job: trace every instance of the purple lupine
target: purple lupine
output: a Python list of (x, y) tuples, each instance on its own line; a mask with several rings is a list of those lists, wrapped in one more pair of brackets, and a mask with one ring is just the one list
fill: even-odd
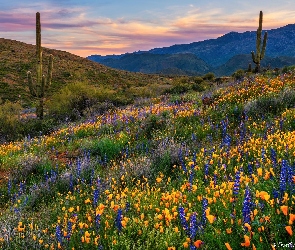
[(217, 175), (218, 174), (214, 173), (213, 178), (214, 183), (214, 187), (216, 187), (217, 183)]
[(180, 207), (178, 208), (180, 219), (181, 224), (186, 234), (189, 236), (189, 227), (187, 222), (185, 216), (184, 208), (182, 207)]
[(238, 170), (235, 175), (235, 179), (234, 183), (233, 192), (234, 196), (237, 196), (239, 192), (240, 184), (240, 171)]
[(193, 213), (190, 218), (190, 236), (191, 242), (193, 242), (197, 232), (197, 220), (196, 213)]
[(81, 174), (81, 164), (82, 166), (81, 160), (79, 157), (77, 160), (77, 166), (76, 171), (78, 179), (79, 178)]
[(61, 229), (59, 225), (56, 226), (56, 231), (55, 236), (57, 240), (61, 245), (62, 243), (62, 234)]
[(8, 195), (10, 196), (11, 195), (11, 191), (12, 185), (10, 178), (8, 181), (8, 185), (7, 183), (8, 187)]
[(223, 139), (223, 144), (229, 148), (231, 143), (232, 138), (231, 137), (230, 135), (226, 134)]
[(292, 188), (294, 185), (293, 180), (293, 176), (295, 176), (295, 172), (291, 165), (288, 164), (287, 173), (287, 181), (286, 179), (289, 189), (292, 190)]
[(202, 226), (205, 226), (207, 220), (206, 215), (206, 211), (208, 207), (208, 200), (205, 198), (203, 198), (202, 203), (202, 221), (201, 219), (202, 223)]
[(242, 211), (243, 219), (243, 223), (247, 223), (250, 224), (251, 222), (251, 217), (250, 219), (252, 203), (251, 202), (251, 192), (248, 186), (247, 185), (245, 192), (244, 198)]
[(72, 222), (70, 221), (68, 221), (67, 226), (67, 236), (65, 238), (69, 239), (71, 237), (72, 233)]
[(115, 219), (115, 224), (118, 230), (118, 231), (122, 231), (122, 209), (118, 209), (117, 215)]
[(19, 185), (19, 190), (18, 194), (19, 196), (24, 193), (25, 189), (25, 181), (21, 181)]
[(96, 207), (98, 202), (100, 191), (99, 193), (99, 189), (95, 189), (93, 193), (93, 206)]
[(282, 197), (286, 189), (287, 174), (288, 168), (288, 162), (286, 160), (282, 160), (282, 164), (280, 176), (279, 187), (280, 193)]
[(247, 166), (249, 175), (252, 177), (253, 171), (253, 167), (251, 163), (250, 164), (249, 162)]

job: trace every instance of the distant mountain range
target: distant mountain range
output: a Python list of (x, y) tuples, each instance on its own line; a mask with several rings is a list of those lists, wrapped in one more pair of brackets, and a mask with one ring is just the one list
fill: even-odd
[[(113, 68), (136, 72), (149, 73), (170, 74), (203, 75), (204, 73), (213, 72), (218, 76), (225, 75), (230, 75), (239, 69), (247, 69), (250, 62), (254, 66), (250, 53), (256, 49), (256, 31), (248, 31), (243, 33), (231, 32), (218, 38), (187, 44), (174, 45), (169, 47), (155, 48), (148, 51), (141, 51), (119, 55), (110, 55), (106, 56), (94, 55), (89, 56), (88, 59), (92, 60)], [(268, 30), (268, 38), (265, 58), (262, 61), (262, 67), (269, 67), (274, 68), (287, 66), (295, 64), (295, 24), (290, 24), (276, 29)]]

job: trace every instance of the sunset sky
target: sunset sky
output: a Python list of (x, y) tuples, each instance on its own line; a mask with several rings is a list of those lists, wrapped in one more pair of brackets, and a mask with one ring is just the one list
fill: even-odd
[(280, 27), (288, 24), (295, 23), (295, 0), (289, 0), (177, 0), (68, 0), (51, 0), (41, 1), (21, 0), (2, 0), (0, 12), (0, 37), (17, 40), (31, 44), (35, 44), (35, 14), (38, 10), (41, 14), (42, 36), (42, 46), (67, 51), (85, 57), (92, 54), (106, 55), (111, 54), (119, 54), (141, 50), (147, 50), (157, 47), (165, 47), (175, 44), (189, 43), (218, 37), (231, 31), (243, 32), (257, 29), (259, 11), (262, 10), (264, 14), (263, 29), (271, 29)]

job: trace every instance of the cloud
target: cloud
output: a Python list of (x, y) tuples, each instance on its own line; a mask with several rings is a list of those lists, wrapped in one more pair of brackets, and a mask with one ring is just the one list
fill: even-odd
[[(169, 46), (175, 44), (195, 42), (218, 37), (224, 34), (232, 31), (243, 32), (257, 29), (259, 11), (253, 11), (253, 8), (245, 8), (240, 11), (227, 13), (229, 11), (220, 6), (204, 8), (189, 4), (182, 8), (176, 5), (172, 5), (166, 8), (165, 11), (160, 10), (156, 11), (147, 10), (141, 12), (141, 16), (132, 15), (132, 17), (120, 16), (111, 18), (104, 16), (94, 16), (92, 10), (84, 6), (66, 7), (69, 1), (65, 0), (62, 5), (58, 5), (56, 0), (51, 0), (45, 5), (41, 5), (29, 6), (25, 8), (17, 8), (10, 12), (5, 11), (0, 11), (0, 32), (5, 32), (6, 38), (14, 39), (29, 43), (35, 43), (35, 10), (40, 10), (41, 14), (42, 36), (42, 42), (43, 46), (67, 51), (84, 56), (92, 54), (117, 54), (139, 50), (147, 50), (157, 47)], [(295, 12), (291, 10), (279, 10), (269, 11), (264, 14), (263, 29), (269, 29), (279, 27), (290, 23), (290, 20), (295, 20)]]

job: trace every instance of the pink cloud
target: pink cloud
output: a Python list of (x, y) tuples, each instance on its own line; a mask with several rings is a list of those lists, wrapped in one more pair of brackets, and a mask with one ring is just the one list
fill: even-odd
[[(47, 47), (55, 49), (65, 50), (78, 55), (85, 56), (92, 54), (118, 54), (140, 50), (148, 50), (157, 47), (169, 46), (175, 44), (196, 42), (212, 38), (216, 38), (226, 33), (233, 31), (240, 32), (257, 30), (259, 12), (253, 14), (253, 12), (234, 13), (229, 15), (225, 15), (222, 9), (201, 10), (194, 8), (181, 14), (172, 18), (172, 15), (162, 16), (157, 19), (149, 20), (120, 18), (114, 19), (103, 17), (91, 17), (87, 14), (87, 10), (82, 8), (65, 8), (51, 7), (41, 12), (42, 35), (42, 44)], [(10, 38), (34, 44), (35, 20), (35, 14), (27, 9), (25, 10), (17, 10), (13, 13), (0, 12), (0, 32), (6, 32), (5, 34), (11, 36), (6, 38)], [(264, 17), (263, 29), (269, 29), (279, 27), (290, 23), (290, 18), (295, 19), (295, 13), (286, 11), (282, 12), (266, 13)]]

